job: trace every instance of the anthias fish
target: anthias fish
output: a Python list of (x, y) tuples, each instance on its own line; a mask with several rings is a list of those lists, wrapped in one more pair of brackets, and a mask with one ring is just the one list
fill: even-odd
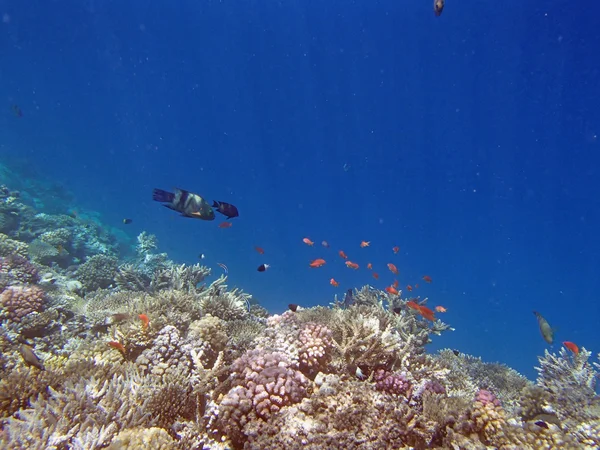
[(217, 209), (217, 211), (224, 215), (229, 219), (240, 216), (237, 207), (231, 204), (225, 202), (217, 201), (213, 201), (213, 208)]
[(542, 336), (548, 344), (553, 344), (554, 331), (549, 324), (539, 312), (533, 310), (533, 312), (537, 319)]
[(214, 220), (215, 216), (214, 212), (209, 203), (200, 196), (200, 195), (176, 188), (174, 193), (169, 192), (159, 189), (153, 189), (153, 200), (166, 204), (162, 205), (178, 212), (184, 217), (195, 218), (203, 220)]

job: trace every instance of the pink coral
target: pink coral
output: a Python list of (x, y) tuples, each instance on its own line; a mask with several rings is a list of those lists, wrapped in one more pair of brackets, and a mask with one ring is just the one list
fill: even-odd
[(400, 373), (393, 373), (386, 371), (383, 369), (379, 369), (373, 374), (373, 379), (376, 384), (376, 389), (390, 394), (397, 395), (410, 396), (411, 385), (405, 376)]
[(310, 374), (314, 374), (326, 367), (330, 359), (333, 348), (332, 333), (330, 329), (323, 325), (314, 323), (308, 323), (300, 332), (298, 336), (299, 344), (299, 361), (300, 369), (303, 373)]
[(476, 394), (475, 401), (481, 403), (485, 406), (490, 404), (499, 407), (501, 404), (499, 400), (493, 393), (489, 391), (484, 389), (480, 389)]
[(3, 314), (10, 320), (18, 322), (27, 315), (34, 312), (41, 312), (45, 309), (46, 299), (44, 291), (36, 286), (10, 286), (4, 290), (0, 297), (0, 304), (3, 310)]
[(251, 350), (236, 360), (232, 365), (233, 372), (231, 380), (236, 386), (229, 391), (220, 402), (217, 420), (217, 427), (235, 441), (241, 439), (243, 434), (242, 428), (248, 423), (256, 418), (266, 420), (286, 406), (300, 402), (307, 394), (308, 379), (300, 372), (292, 368), (290, 363), (285, 354), (278, 352), (266, 352), (259, 350)]

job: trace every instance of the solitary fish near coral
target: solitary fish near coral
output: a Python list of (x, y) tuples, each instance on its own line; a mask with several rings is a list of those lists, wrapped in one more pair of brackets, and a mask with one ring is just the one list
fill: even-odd
[(29, 345), (25, 344), (21, 344), (19, 351), (25, 363), (29, 366), (33, 366), (41, 370), (45, 370), (42, 362), (33, 351), (33, 350)]
[(548, 344), (553, 344), (554, 331), (549, 324), (544, 318), (541, 314), (534, 310), (533, 312), (537, 319), (542, 336)]
[(195, 218), (205, 220), (214, 220), (215, 216), (214, 212), (209, 203), (200, 196), (200, 195), (176, 188), (173, 193), (158, 189), (153, 189), (153, 200), (160, 202), (165, 203), (163, 206), (178, 212), (184, 217)]

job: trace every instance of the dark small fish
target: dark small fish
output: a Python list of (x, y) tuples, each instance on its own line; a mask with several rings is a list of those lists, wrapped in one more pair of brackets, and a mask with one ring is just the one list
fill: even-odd
[(445, 0), (434, 0), (434, 14), (439, 17), (442, 13), (445, 5)]
[(257, 269), (257, 271), (261, 272), (265, 272), (270, 266), (271, 265), (265, 264), (261, 264)]
[(296, 312), (299, 305), (290, 303), (288, 306), (288, 307), (292, 312)]
[(393, 311), (395, 314), (400, 314), (402, 310), (400, 307), (395, 307), (394, 306)]
[(11, 107), (14, 113), (17, 117), (23, 117), (23, 113), (21, 109), (18, 105), (14, 104), (13, 103), (12, 107)]
[(125, 218), (124, 220), (123, 218), (123, 224), (130, 224), (134, 221), (133, 220), (129, 218)]
[(216, 208), (218, 212), (224, 215), (229, 219), (240, 216), (237, 207), (231, 204), (225, 202), (215, 201), (213, 203), (213, 208)]
[(201, 219), (202, 220), (214, 220), (215, 216), (214, 212), (209, 203), (199, 195), (180, 189), (176, 188), (173, 193), (158, 189), (153, 189), (153, 200), (163, 203), (167, 203), (163, 206), (178, 212), (184, 217)]
[(544, 318), (541, 314), (534, 310), (533, 312), (537, 319), (541, 334), (545, 341), (549, 344), (553, 344), (554, 331), (549, 324)]
[(25, 363), (29, 366), (33, 366), (41, 370), (45, 370), (42, 361), (35, 354), (30, 346), (26, 344), (22, 344), (19, 348), (20, 353)]
[(352, 291), (352, 289), (348, 289), (345, 295), (344, 300), (344, 307), (346, 307), (346, 308), (352, 305), (354, 302)]
[(535, 424), (536, 425), (542, 428), (549, 429), (549, 427), (547, 423), (543, 421), (539, 420), (540, 421), (536, 421)]
[(326, 248), (329, 248), (330, 246), (328, 242), (324, 240), (322, 242), (322, 246)]
[(451, 351), (453, 352), (455, 356), (459, 356), (460, 352), (458, 350), (455, 349)]

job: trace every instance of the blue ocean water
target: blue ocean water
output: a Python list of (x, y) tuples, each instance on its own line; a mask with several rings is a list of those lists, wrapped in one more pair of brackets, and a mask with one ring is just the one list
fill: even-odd
[[(554, 351), (565, 339), (596, 352), (600, 351), (599, 315), (600, 209), (600, 85), (598, 6), (561, 1), (504, 3), (448, 0), (442, 16), (434, 17), (430, 1), (180, 1), (175, 3), (131, 1), (34, 1), (26, 3), (0, 0), (0, 99), (0, 162), (17, 168), (21, 177), (52, 179), (74, 194), (63, 208), (99, 213), (102, 221), (134, 237), (143, 230), (153, 233), (172, 259), (194, 264), (202, 252), (218, 277), (220, 261), (229, 267), (229, 283), (249, 292), (272, 312), (282, 312), (290, 302), (307, 306), (331, 303), (334, 294), (367, 284), (383, 288), (397, 279), (385, 268), (388, 262), (398, 266), (400, 286), (420, 284), (411, 294), (430, 297), (429, 304), (448, 308), (442, 318), (457, 329), (436, 338), (430, 349), (448, 347), (510, 365), (529, 377), (545, 347), (532, 311), (540, 311), (557, 330)], [(234, 203), (241, 212), (228, 230), (217, 224), (181, 218), (151, 200), (153, 188), (185, 188), (209, 198)], [(343, 250), (362, 267), (356, 271), (346, 268), (337, 251)], [(309, 269), (310, 260), (321, 257), (328, 261), (323, 268)], [(365, 266), (370, 261), (381, 278), (375, 281)], [(255, 269), (263, 262), (273, 266), (262, 274)], [(304, 236), (315, 241), (314, 248), (301, 243)], [(338, 289), (328, 284), (332, 276), (341, 283)], [(431, 275), (431, 285), (420, 278)]]

